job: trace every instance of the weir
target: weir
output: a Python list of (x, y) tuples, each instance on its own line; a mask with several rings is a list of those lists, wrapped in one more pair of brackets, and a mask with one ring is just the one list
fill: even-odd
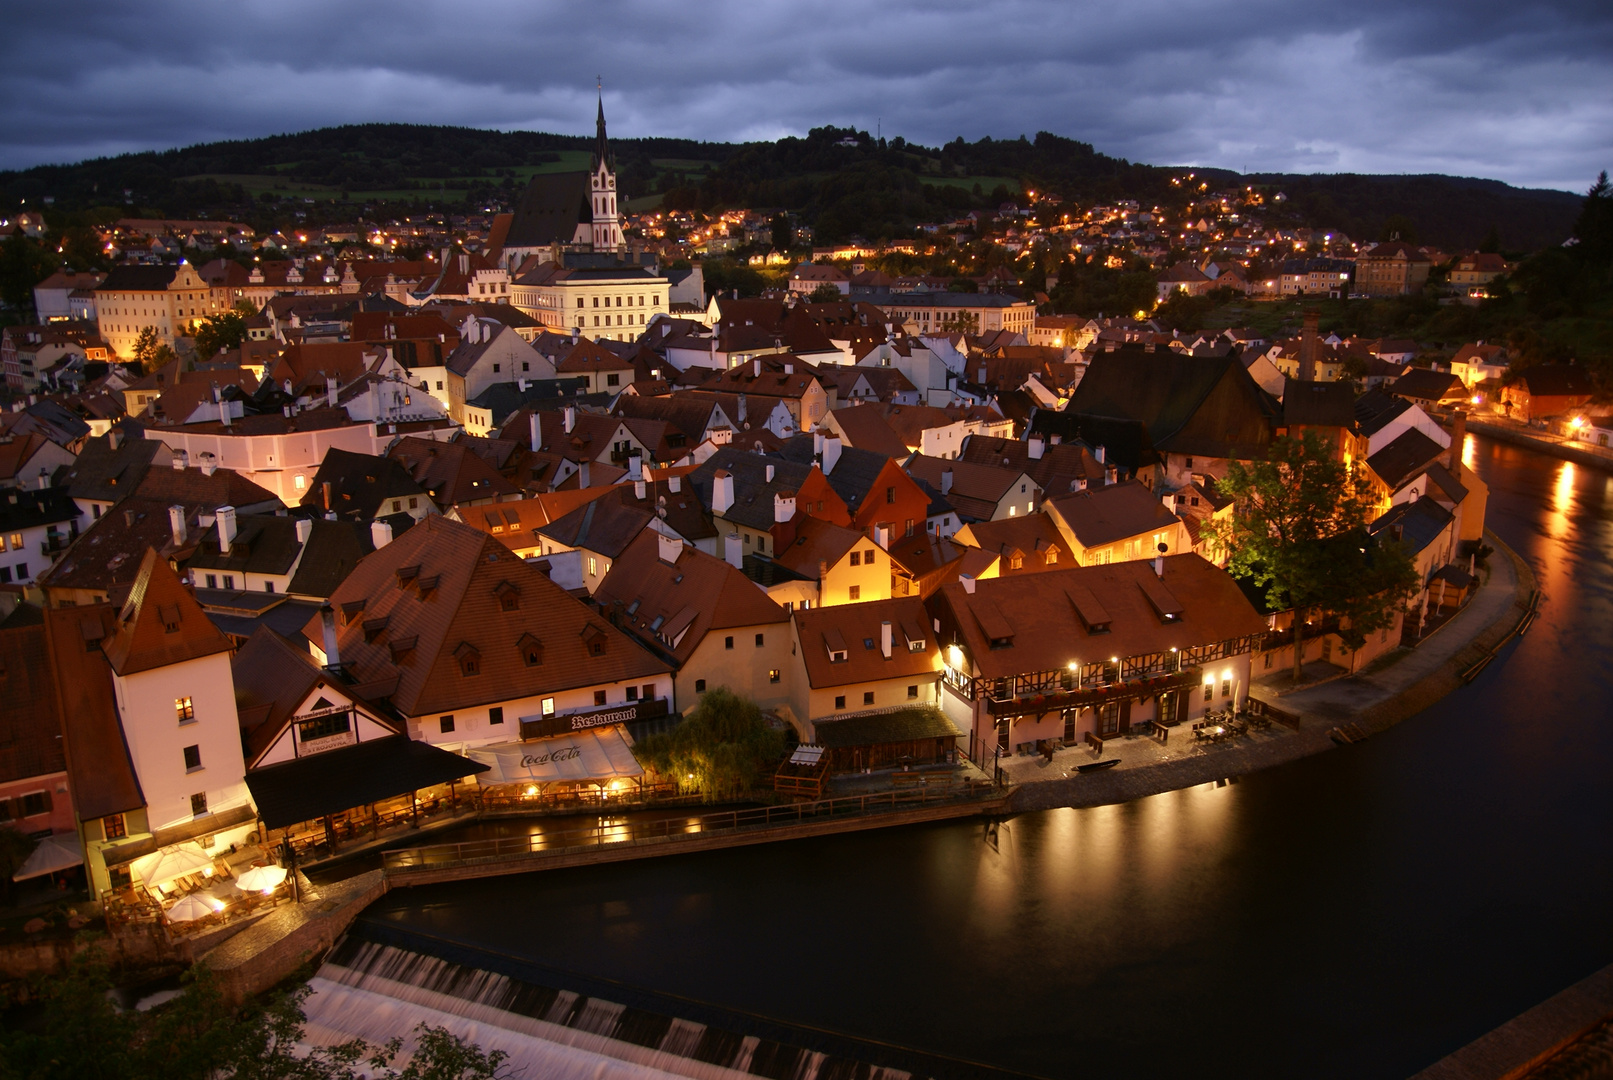
[(728, 1015), (721, 1024), (628, 1004), (475, 966), (475, 956), (455, 947), (467, 964), (384, 940), (397, 937), (387, 928), (370, 925), (340, 943), (310, 982), (305, 1040), (312, 1044), (333, 1044), (359, 1037), (378, 1045), (405, 1032), (404, 1059), (416, 1046), (412, 1032), (417, 1023), (444, 1028), (487, 1051), (504, 1050), (516, 1075), (573, 1080), (650, 1080), (683, 1076), (692, 1080), (750, 1080), (757, 1076), (796, 1080), (903, 1080), (916, 1076), (994, 1076), (996, 1071), (959, 1062), (955, 1068), (921, 1072), (866, 1060), (873, 1056), (886, 1057), (890, 1048), (827, 1044), (828, 1034), (799, 1031), (817, 1048), (778, 1039), (766, 1022)]

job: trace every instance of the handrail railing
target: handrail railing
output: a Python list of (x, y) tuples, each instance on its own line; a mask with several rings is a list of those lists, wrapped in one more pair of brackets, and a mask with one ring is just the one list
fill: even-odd
[(388, 873), (441, 869), (472, 864), (556, 857), (618, 844), (637, 846), (674, 842), (685, 837), (761, 829), (835, 818), (887, 813), (907, 806), (971, 800), (992, 790), (988, 782), (971, 781), (962, 785), (938, 790), (927, 785), (886, 792), (710, 813), (695, 817), (626, 822), (530, 835), (448, 843), (383, 852), (383, 869)]

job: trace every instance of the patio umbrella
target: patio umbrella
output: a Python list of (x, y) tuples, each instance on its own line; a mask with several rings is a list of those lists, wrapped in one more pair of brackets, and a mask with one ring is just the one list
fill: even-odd
[(287, 871), (282, 867), (274, 865), (250, 868), (236, 878), (236, 885), (242, 892), (270, 892), (282, 882), (287, 875)]
[(132, 868), (147, 887), (154, 887), (164, 885), (176, 879), (212, 867), (212, 860), (198, 844), (193, 842), (172, 846), (133, 861)]
[(22, 881), (82, 865), (84, 861), (82, 847), (76, 834), (60, 834), (43, 839), (13, 875), (13, 881)]
[(189, 895), (182, 898), (166, 911), (166, 916), (169, 922), (173, 923), (194, 921), (205, 917), (214, 913), (214, 908), (203, 899), (195, 895)]

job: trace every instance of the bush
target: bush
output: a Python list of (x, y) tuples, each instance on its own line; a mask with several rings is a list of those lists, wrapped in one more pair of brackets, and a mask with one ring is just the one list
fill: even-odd
[(767, 724), (757, 704), (724, 686), (705, 692), (697, 706), (674, 729), (641, 740), (632, 750), (643, 767), (675, 780), (680, 791), (701, 793), (709, 803), (732, 798), (759, 785), (785, 753), (785, 736)]

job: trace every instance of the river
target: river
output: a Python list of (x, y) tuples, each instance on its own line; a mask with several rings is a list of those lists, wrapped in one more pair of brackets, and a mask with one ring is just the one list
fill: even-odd
[(1367, 741), (1216, 787), (1200, 787), (1110, 807), (1025, 814), (1005, 824), (994, 848), (978, 823), (919, 827), (402, 891), (384, 898), (365, 919), (450, 939), (553, 971), (572, 972), (813, 1027), (1040, 1076), (1405, 1077), (1613, 960), (1613, 476), (1472, 437), (1467, 460), (1490, 483), (1489, 525), (1533, 567), (1546, 599), (1537, 622), (1474, 682), (1412, 720)]

